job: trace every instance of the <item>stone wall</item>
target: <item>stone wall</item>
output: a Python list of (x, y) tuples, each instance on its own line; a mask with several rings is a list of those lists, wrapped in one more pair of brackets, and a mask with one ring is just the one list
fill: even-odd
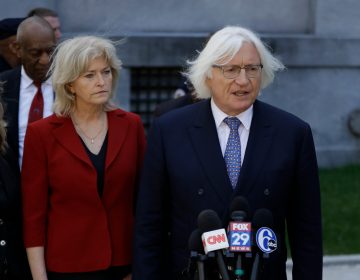
[(348, 125), (349, 114), (360, 107), (360, 55), (360, 19), (357, 14), (360, 9), (360, 1), (354, 0), (264, 0), (185, 0), (181, 1), (171, 0), (166, 1), (158, 0), (149, 1), (143, 0), (64, 0), (40, 1), (0, 0), (0, 18), (24, 16), (27, 11), (36, 6), (46, 6), (58, 11), (62, 21), (64, 38), (78, 34), (96, 34), (108, 36), (114, 39), (126, 38), (126, 43), (118, 46), (118, 52), (124, 63), (125, 68), (121, 75), (118, 97), (123, 107), (129, 108), (131, 78), (130, 73), (132, 67), (154, 67), (183, 66), (188, 58), (193, 57), (200, 48), (209, 33), (226, 25), (237, 24), (249, 27), (259, 32), (288, 68), (276, 77), (274, 84), (264, 91), (260, 98), (272, 104), (291, 112), (309, 122), (312, 127), (320, 166), (335, 166), (352, 163), (360, 163), (360, 139), (350, 132)]

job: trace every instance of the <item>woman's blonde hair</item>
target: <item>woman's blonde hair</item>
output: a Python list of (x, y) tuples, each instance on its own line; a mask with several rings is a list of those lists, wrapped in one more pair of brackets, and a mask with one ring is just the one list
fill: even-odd
[[(75, 103), (75, 95), (70, 92), (68, 85), (75, 80), (88, 69), (90, 62), (99, 57), (103, 57), (111, 69), (113, 79), (112, 80), (112, 86), (111, 97), (113, 97), (116, 87), (120, 69), (122, 64), (116, 53), (116, 49), (114, 43), (107, 39), (94, 36), (81, 36), (66, 40), (60, 44), (56, 49), (53, 56), (53, 61), (49, 71), (51, 75), (53, 87), (56, 94), (55, 101), (53, 107), (54, 113), (59, 116), (68, 116), (74, 111)], [(108, 102), (104, 106), (104, 110), (111, 110), (116, 107), (110, 98)]]
[(3, 90), (3, 85), (4, 84), (0, 83), (0, 152), (1, 154), (5, 153), (6, 150), (8, 146), (7, 144), (6, 137), (6, 123), (3, 118), (4, 116), (4, 107), (2, 103), (2, 99), (1, 97)]

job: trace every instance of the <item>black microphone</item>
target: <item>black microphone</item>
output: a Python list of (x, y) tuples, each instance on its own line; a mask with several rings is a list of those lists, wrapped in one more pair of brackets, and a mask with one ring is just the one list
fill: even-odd
[(220, 219), (217, 213), (212, 210), (208, 209), (201, 212), (198, 217), (198, 227), (203, 231), (202, 238), (205, 253), (215, 251), (219, 272), (223, 280), (230, 280), (230, 278), (222, 254), (222, 250), (229, 247), (226, 234), (225, 229), (222, 228), (222, 224)]
[[(204, 252), (203, 246), (201, 238), (202, 232), (200, 229), (195, 229), (191, 234), (189, 238), (189, 244), (188, 244), (190, 252), (190, 263), (189, 267), (188, 272), (191, 275), (195, 273), (197, 270), (198, 280), (205, 280), (204, 262), (207, 258), (207, 257)], [(196, 262), (197, 269), (191, 264), (195, 264)]]
[(229, 224), (228, 230), (229, 246), (229, 251), (232, 252), (231, 256), (235, 256), (235, 266), (234, 271), (235, 279), (241, 280), (245, 273), (242, 266), (242, 257), (241, 253), (251, 252), (251, 223), (245, 221), (249, 221), (249, 215), (250, 209), (249, 204), (246, 198), (241, 196), (236, 196), (233, 200), (230, 206), (230, 212), (231, 218)]
[(246, 219), (249, 220), (250, 207), (248, 202), (246, 198), (242, 196), (238, 196), (234, 198), (230, 205), (231, 220), (236, 221), (245, 221)]
[(262, 262), (263, 258), (268, 258), (270, 253), (277, 249), (277, 239), (275, 234), (271, 227), (273, 227), (274, 222), (273, 221), (273, 214), (267, 209), (263, 208), (257, 210), (254, 215), (252, 224), (255, 231), (256, 229), (256, 235), (255, 239), (257, 246), (257, 250), (253, 264), (252, 269), (251, 276), (250, 280), (257, 280), (261, 271), (262, 267)]

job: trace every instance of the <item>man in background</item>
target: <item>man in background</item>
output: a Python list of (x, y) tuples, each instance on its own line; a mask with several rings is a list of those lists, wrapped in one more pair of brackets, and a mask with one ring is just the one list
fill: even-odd
[(46, 8), (38, 7), (40, 8), (35, 8), (30, 11), (27, 16), (29, 17), (34, 16), (38, 16), (44, 19), (49, 23), (53, 30), (57, 41), (61, 39), (62, 32), (61, 34), (61, 25), (60, 20), (58, 14), (54, 11)]
[(177, 88), (174, 94), (174, 98), (163, 102), (157, 105), (154, 111), (154, 117), (158, 117), (162, 115), (175, 109), (177, 109), (194, 103), (200, 100), (196, 98), (196, 95), (193, 88), (193, 87), (189, 81), (183, 80), (179, 88)]
[(20, 59), (17, 57), (14, 45), (16, 40), (16, 35), (19, 24), (25, 19), (23, 18), (6, 18), (0, 21), (0, 73), (4, 71), (12, 69), (20, 64)]
[(56, 39), (52, 28), (42, 17), (34, 16), (26, 19), (18, 26), (17, 39), (15, 46), (17, 55), (21, 61), (21, 65), (12, 70), (6, 71), (0, 74), (0, 82), (4, 82), (3, 99), (6, 107), (5, 112), (5, 119), (7, 123), (8, 139), (8, 144), (18, 159), (21, 167), (24, 140), (28, 123), (32, 122), (52, 114), (52, 104), (54, 99), (54, 95), (51, 82), (47, 74), (51, 63), (50, 57), (56, 45)]

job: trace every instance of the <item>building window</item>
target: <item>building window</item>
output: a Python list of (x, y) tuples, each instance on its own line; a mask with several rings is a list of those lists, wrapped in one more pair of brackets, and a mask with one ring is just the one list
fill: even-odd
[(131, 68), (131, 92), (130, 105), (131, 111), (140, 115), (144, 124), (146, 130), (149, 128), (153, 119), (153, 112), (158, 104), (167, 100), (172, 99), (175, 91), (179, 86), (182, 80), (182, 77), (180, 73), (181, 69), (179, 68), (154, 68), (145, 67), (141, 68)]

